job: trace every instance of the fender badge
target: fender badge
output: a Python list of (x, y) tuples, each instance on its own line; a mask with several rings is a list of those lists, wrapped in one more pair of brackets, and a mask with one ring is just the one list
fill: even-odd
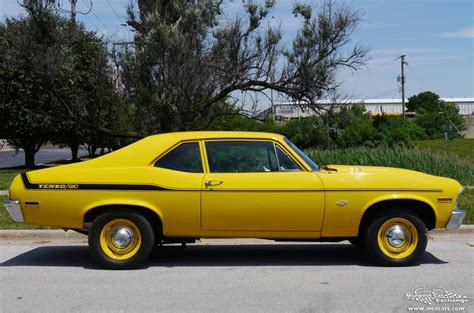
[(340, 200), (335, 203), (339, 206), (344, 206), (348, 204), (348, 201), (344, 200)]

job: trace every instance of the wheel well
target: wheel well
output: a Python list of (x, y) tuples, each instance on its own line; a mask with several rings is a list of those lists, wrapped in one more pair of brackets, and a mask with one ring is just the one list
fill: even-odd
[(435, 228), (436, 220), (435, 214), (432, 207), (426, 203), (421, 201), (415, 200), (410, 200), (402, 199), (400, 200), (389, 200), (383, 201), (376, 203), (371, 206), (365, 211), (359, 226), (359, 236), (361, 236), (363, 231), (367, 229), (368, 225), (373, 218), (380, 212), (386, 209), (390, 208), (407, 209), (412, 211), (418, 214), (418, 215), (424, 223), (427, 229), (430, 230)]
[(132, 212), (137, 212), (144, 216), (151, 224), (155, 233), (156, 237), (162, 237), (162, 221), (157, 213), (147, 208), (139, 206), (127, 205), (105, 205), (103, 206), (96, 207), (86, 212), (84, 219), (84, 225), (85, 229), (89, 229), (95, 218), (104, 213), (109, 212), (119, 212), (123, 211)]

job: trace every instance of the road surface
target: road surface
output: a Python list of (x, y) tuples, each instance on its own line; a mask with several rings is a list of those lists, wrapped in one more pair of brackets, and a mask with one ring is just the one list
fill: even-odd
[[(62, 149), (41, 149), (36, 153), (35, 158), (35, 162), (37, 165), (60, 160), (71, 159), (71, 150), (67, 148)], [(11, 150), (6, 151), (0, 151), (0, 168), (7, 168), (12, 167), (23, 166), (25, 162), (25, 158), (23, 149), (17, 152)], [(79, 150), (79, 156), (84, 156), (88, 155), (87, 150), (83, 148)]]
[[(386, 268), (374, 266), (366, 259), (361, 250), (352, 247), (348, 242), (323, 244), (280, 243), (260, 240), (204, 240), (200, 243), (183, 248), (179, 246), (158, 247), (144, 269), (125, 271), (99, 270), (90, 260), (85, 239), (61, 242), (45, 240), (29, 241), (0, 241), (0, 312), (184, 312), (406, 312), (414, 307), (434, 307), (440, 304), (426, 304), (406, 298), (419, 286), (431, 292), (433, 286), (462, 297), (474, 297), (474, 239), (471, 234), (456, 237), (436, 237), (430, 240), (427, 252), (420, 266), (400, 268)], [(466, 302), (443, 305), (465, 312), (474, 310), (474, 298), (463, 298)]]

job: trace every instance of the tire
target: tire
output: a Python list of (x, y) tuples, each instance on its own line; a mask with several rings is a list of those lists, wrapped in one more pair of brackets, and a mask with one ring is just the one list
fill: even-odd
[(365, 248), (365, 241), (361, 240), (359, 237), (349, 238), (348, 240), (353, 246), (360, 249)]
[(419, 264), (424, 254), (427, 243), (427, 232), (426, 227), (422, 220), (412, 211), (391, 209), (377, 215), (371, 222), (367, 230), (366, 237), (366, 246), (369, 256), (377, 263), (384, 266), (407, 266)]
[(88, 237), (89, 247), (92, 257), (101, 267), (109, 269), (130, 269), (139, 267), (147, 260), (155, 244), (155, 234), (152, 226), (148, 220), (141, 214), (131, 211), (123, 211), (119, 212), (109, 212), (99, 215), (92, 224)]

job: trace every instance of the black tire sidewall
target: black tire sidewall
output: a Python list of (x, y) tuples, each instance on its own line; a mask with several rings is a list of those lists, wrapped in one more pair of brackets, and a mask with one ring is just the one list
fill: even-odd
[[(99, 215), (94, 221), (89, 232), (88, 241), (91, 254), (96, 263), (105, 268), (112, 269), (131, 269), (139, 267), (147, 260), (155, 244), (155, 236), (152, 225), (150, 223), (143, 215), (133, 212), (123, 211), (125, 212), (109, 212)], [(109, 257), (103, 250), (100, 243), (100, 235), (103, 228), (107, 223), (115, 219), (125, 219), (134, 223), (140, 231), (141, 239), (141, 244), (137, 253), (130, 258), (125, 260), (117, 260)]]
[[(369, 255), (376, 263), (386, 266), (407, 266), (419, 264), (425, 252), (428, 240), (426, 226), (416, 213), (408, 210), (388, 210), (390, 211), (383, 212), (377, 215), (372, 221), (367, 229), (366, 238), (366, 248)], [(418, 233), (418, 244), (412, 254), (404, 258), (399, 259), (391, 258), (383, 253), (380, 248), (378, 242), (378, 232), (380, 228), (385, 222), (392, 218), (403, 218), (409, 220), (415, 227)]]

